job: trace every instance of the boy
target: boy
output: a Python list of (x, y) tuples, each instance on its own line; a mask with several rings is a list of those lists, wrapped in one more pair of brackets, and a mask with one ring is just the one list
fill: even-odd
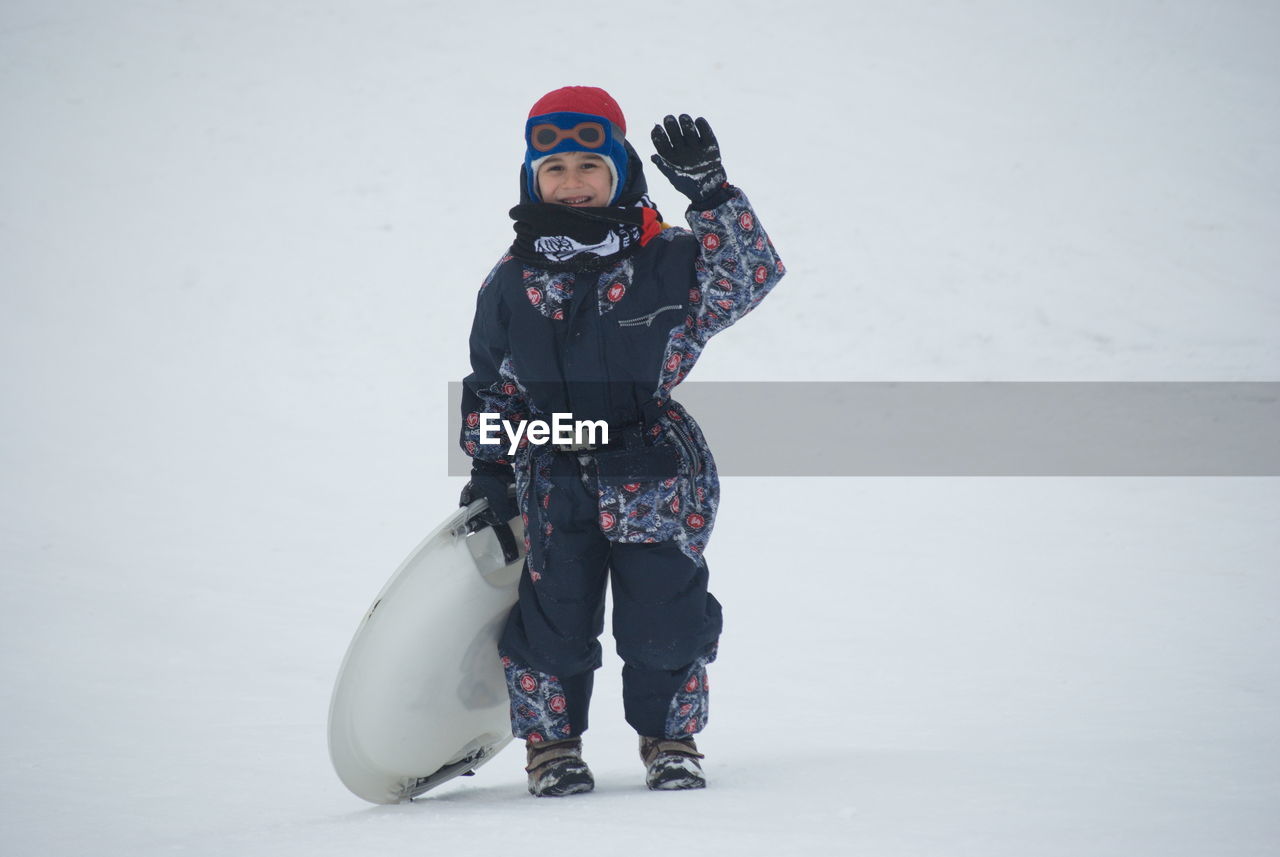
[[(785, 270), (744, 195), (726, 181), (715, 136), (705, 120), (668, 116), (653, 129), (654, 164), (689, 201), (689, 230), (666, 226), (648, 196), (640, 159), (626, 139), (625, 117), (609, 94), (595, 87), (564, 87), (535, 103), (525, 125), (526, 158), (521, 171), (521, 204), (511, 210), (517, 238), (481, 287), (470, 342), (472, 373), (464, 380), (462, 444), (474, 462), (461, 502), (487, 497), (497, 524), (522, 515), (527, 553), (518, 596), (499, 643), (510, 696), (513, 734), (526, 740), (529, 791), (541, 797), (590, 791), (595, 783), (581, 753), (594, 670), (600, 666), (605, 588), (611, 576), (614, 602), (612, 626), (623, 669), (625, 719), (637, 730), (649, 789), (685, 789), (705, 786), (694, 737), (707, 722), (707, 665), (714, 660), (722, 622), (720, 605), (707, 589), (705, 549), (719, 500), (716, 467), (699, 427), (669, 394), (691, 369), (708, 339), (755, 307)], [(608, 426), (607, 436), (580, 443), (537, 444), (482, 443), (482, 414), (496, 414), (511, 427), (563, 413)]]

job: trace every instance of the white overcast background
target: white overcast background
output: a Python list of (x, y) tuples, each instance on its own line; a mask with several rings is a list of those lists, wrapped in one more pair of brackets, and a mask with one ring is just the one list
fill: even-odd
[[(453, 507), (462, 479), (446, 475), (447, 384), (467, 373), (466, 342), (477, 286), (508, 243), (526, 110), (544, 92), (569, 83), (605, 86), (622, 104), (636, 148), (649, 155), (648, 128), (669, 111), (706, 115), (720, 138), (729, 177), (748, 192), (790, 272), (759, 310), (712, 342), (692, 378), (701, 381), (1280, 381), (1280, 8), (1269, 2), (980, 0), (604, 5), (306, 0), (7, 0), (0, 8), (0, 652), (0, 850), (7, 855), (267, 855), (617, 853), (1235, 857), (1276, 853), (1280, 796), (1280, 483), (1266, 478), (729, 478), (708, 559), (727, 621), (703, 746), (711, 786), (703, 793), (649, 794), (622, 714), (616, 657), (601, 670), (586, 752), (599, 780), (594, 794), (555, 802), (528, 797), (518, 748), (411, 805), (375, 808), (347, 793), (329, 766), (324, 729), (333, 677), (359, 618), (404, 554)], [(799, 421), (786, 442), (840, 443), (840, 427)], [(681, 221), (682, 201), (651, 168), (653, 195), (669, 221)]]

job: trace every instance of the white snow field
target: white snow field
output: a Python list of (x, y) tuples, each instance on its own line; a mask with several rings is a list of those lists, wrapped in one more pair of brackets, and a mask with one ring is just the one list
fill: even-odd
[[(728, 621), (714, 683), (705, 793), (649, 794), (621, 708), (617, 658), (602, 669), (586, 747), (599, 787), (586, 797), (537, 801), (526, 794), (518, 749), (409, 805), (375, 808), (347, 793), (331, 770), (324, 738), (336, 667), (364, 610), (406, 552), (453, 507), (463, 480), (447, 475), (447, 383), (462, 378), (475, 289), (509, 241), (524, 118), (535, 98), (562, 84), (600, 84), (619, 98), (643, 156), (649, 126), (667, 112), (705, 114), (721, 139), (729, 176), (749, 193), (790, 271), (760, 310), (712, 343), (693, 378), (702, 381), (1280, 381), (1280, 5), (1226, 0), (1006, 0), (588, 5), (360, 0), (8, 0), (0, 5), (0, 782), (0, 854), (13, 855), (614, 854), (1223, 857), (1280, 854), (1280, 486), (1275, 478), (728, 478), (709, 564)], [(650, 185), (668, 220), (680, 221), (681, 200), (651, 168)], [(840, 425), (797, 424), (797, 443), (818, 432), (838, 446)]]

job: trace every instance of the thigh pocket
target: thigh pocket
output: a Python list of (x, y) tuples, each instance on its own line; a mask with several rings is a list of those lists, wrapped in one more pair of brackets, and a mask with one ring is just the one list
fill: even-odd
[(632, 543), (660, 542), (677, 538), (681, 529), (682, 498), (690, 489), (687, 464), (677, 446), (661, 441), (653, 446), (602, 453), (595, 456), (599, 498), (599, 526), (604, 535), (612, 541)]

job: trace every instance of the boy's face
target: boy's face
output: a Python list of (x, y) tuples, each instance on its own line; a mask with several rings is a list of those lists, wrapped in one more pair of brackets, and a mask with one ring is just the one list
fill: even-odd
[(577, 151), (569, 151), (550, 156), (539, 166), (537, 176), (539, 195), (543, 202), (576, 206), (607, 206), (610, 202), (613, 181), (612, 172), (599, 155)]

